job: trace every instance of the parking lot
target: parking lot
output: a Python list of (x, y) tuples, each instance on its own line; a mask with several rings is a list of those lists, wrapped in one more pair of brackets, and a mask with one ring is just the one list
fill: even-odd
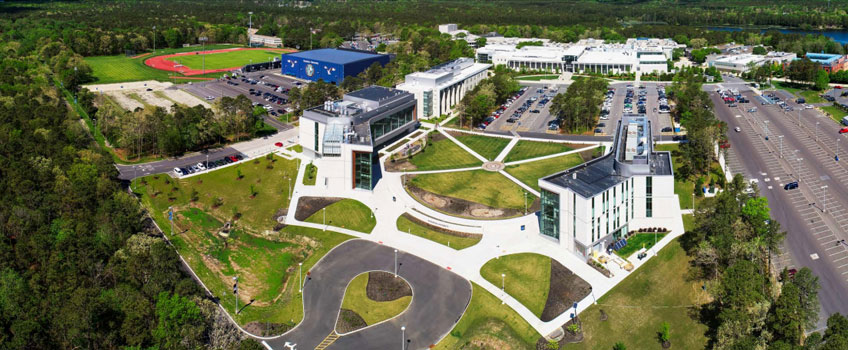
[(234, 97), (243, 94), (255, 104), (266, 106), (270, 106), (269, 113), (272, 117), (286, 113), (290, 107), (286, 91), (294, 87), (304, 85), (298, 80), (293, 78), (280, 75), (278, 69), (272, 69), (236, 75), (238, 76), (227, 79), (217, 79), (212, 81), (180, 85), (181, 88), (211, 103), (223, 96)]
[(499, 109), (496, 112), (491, 118), (495, 118), (489, 125), (485, 127), (485, 130), (499, 132), (511, 131), (522, 132), (536, 132), (543, 133), (549, 130), (549, 122), (555, 118), (550, 113), (550, 102), (556, 94), (564, 92), (568, 85), (557, 85), (552, 87), (545, 84), (533, 84), (522, 87), (522, 91), (517, 98), (511, 99)]
[[(661, 110), (660, 98), (665, 89), (666, 84), (660, 83), (649, 83), (643, 82), (639, 85), (645, 88), (638, 88), (632, 83), (621, 83), (611, 84), (610, 88), (614, 89), (614, 93), (610, 101), (609, 113), (606, 113), (607, 119), (603, 119), (604, 114), (596, 127), (596, 135), (612, 135), (622, 115), (628, 113), (645, 114), (652, 123), (655, 136), (663, 135), (670, 136), (674, 135), (672, 119), (670, 114)], [(630, 109), (628, 109), (626, 104), (628, 96), (628, 91), (631, 91), (630, 104)], [(639, 108), (640, 97), (642, 97), (644, 109)]]

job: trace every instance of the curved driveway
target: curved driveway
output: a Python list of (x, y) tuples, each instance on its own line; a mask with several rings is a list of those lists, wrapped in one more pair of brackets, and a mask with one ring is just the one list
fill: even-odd
[[(411, 286), (414, 294), (408, 309), (391, 320), (340, 337), (327, 349), (380, 349), (399, 348), (402, 341), (401, 326), (406, 326), (405, 337), (407, 344), (406, 349), (425, 349), (436, 343), (449, 332), (462, 316), (471, 298), (471, 284), (464, 278), (430, 262), (413, 255), (398, 250), (398, 272)], [(349, 281), (362, 272), (377, 270), (394, 272), (394, 248), (359, 239), (354, 239), (341, 244), (332, 250), (311, 269), (304, 288), (304, 320), (289, 332), (265, 342), (274, 349), (289, 350), (285, 343), (296, 344), (295, 350), (315, 349), (334, 329), (344, 293)]]

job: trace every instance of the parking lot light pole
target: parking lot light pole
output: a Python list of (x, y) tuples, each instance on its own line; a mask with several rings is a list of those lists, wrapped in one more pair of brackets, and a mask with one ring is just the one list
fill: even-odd
[(405, 344), (405, 326), (401, 326), (402, 336), (402, 345), (401, 350), (404, 350)]
[(828, 187), (828, 185), (823, 185), (821, 186), (823, 198), (822, 207), (822, 212), (826, 212), (826, 190)]
[(322, 208), (323, 226), (323, 230), (326, 231), (326, 207)]
[(839, 161), (838, 153), (839, 149), (839, 141), (841, 141), (841, 139), (839, 138), (837, 138), (836, 144), (835, 161)]
[(799, 109), (798, 112), (798, 124), (800, 128), (801, 125), (801, 109)]
[(302, 262), (300, 262), (299, 264), (298, 262), (299, 268), (299, 291), (301, 294), (303, 290), (302, 273)]
[(765, 139), (768, 140), (769, 140), (769, 132), (768, 125), (769, 121), (768, 120), (764, 120), (765, 135)]
[(796, 158), (798, 166), (797, 164), (797, 168), (796, 170), (797, 174), (797, 179), (800, 185), (801, 179), (800, 168), (801, 164), (799, 163), (804, 159), (802, 158)]
[(524, 191), (524, 215), (527, 215), (527, 193), (528, 192)]
[(818, 142), (818, 131), (820, 122), (817, 121), (816, 123), (815, 138), (816, 142)]
[(206, 74), (205, 71), (205, 43), (208, 39), (208, 37), (204, 36), (200, 37), (199, 36), (199, 40), (202, 44), (201, 57), (202, 55), (202, 70), (204, 75)]
[(781, 136), (778, 136), (780, 142), (779, 143), (780, 154), (780, 158), (783, 158), (783, 145), (782, 147), (784, 135), (779, 135)]
[(398, 277), (398, 269), (397, 256), (398, 250), (396, 249), (394, 249), (394, 257), (395, 263), (394, 262), (395, 271), (395, 277)]
[(153, 28), (153, 52), (155, 55), (156, 49), (156, 27), (155, 25), (151, 28)]

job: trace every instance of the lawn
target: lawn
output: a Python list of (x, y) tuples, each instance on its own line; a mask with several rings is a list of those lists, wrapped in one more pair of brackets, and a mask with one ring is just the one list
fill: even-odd
[(505, 171), (519, 180), (538, 191), (539, 190), (538, 179), (565, 170), (583, 163), (583, 160), (579, 154), (575, 153), (571, 153), (566, 155), (514, 165), (506, 166)]
[(533, 158), (570, 151), (572, 148), (562, 143), (521, 140), (511, 149), (504, 162), (510, 162)]
[[(312, 163), (308, 163), (306, 167), (302, 182), (304, 186), (305, 185), (312, 186), (316, 184), (318, 167)], [(302, 147), (301, 150), (302, 152)]]
[[(646, 263), (598, 300), (598, 304), (579, 311), (584, 333), (583, 343), (566, 345), (563, 349), (573, 350), (582, 349), (611, 349), (616, 342), (621, 341), (630, 349), (661, 349), (657, 334), (663, 321), (670, 323), (670, 341), (673, 349), (705, 349), (707, 344), (706, 332), (708, 327), (698, 321), (699, 313), (692, 305), (700, 305), (709, 301), (708, 294), (701, 289), (703, 281), (690, 279), (689, 269), (690, 259), (680, 246), (678, 240), (674, 240)], [(600, 321), (600, 309), (609, 317), (606, 321)]]
[(438, 243), (447, 246), (456, 250), (460, 250), (478, 244), (482, 237), (462, 237), (441, 232), (419, 224), (411, 220), (404, 216), (399, 216), (396, 223), (397, 227), (399, 231), (418, 236)]
[[(175, 180), (165, 175), (153, 175), (145, 177), (135, 183), (134, 190), (159, 226), (164, 230), (178, 251), (198, 276), (240, 324), (256, 321), (293, 325), (302, 318), (302, 302), (297, 290), (297, 264), (302, 261), (304, 274), (330, 249), (352, 237), (334, 232), (288, 225), (278, 232), (268, 230), (274, 225), (273, 216), (278, 209), (286, 206), (287, 190), (282, 184), (283, 174), (295, 170), (293, 162), (277, 157), (272, 169), (266, 169), (267, 162), (263, 159), (258, 165), (250, 162), (217, 170), (210, 173), (182, 180)], [(255, 199), (250, 199), (248, 194), (243, 195), (241, 190), (261, 179), (260, 186), (275, 190), (261, 191)], [(232, 293), (232, 279), (235, 275), (239, 277), (239, 305), (241, 311), (237, 316), (233, 313), (235, 302)], [(228, 237), (217, 234), (225, 221), (235, 222)], [(167, 213), (169, 205), (174, 207), (174, 221), (175, 235), (171, 233)], [(237, 181), (236, 168), (242, 170), (243, 178)], [(215, 207), (214, 198), (221, 198), (220, 206)], [(239, 213), (241, 218), (233, 221), (235, 213)], [(243, 212), (235, 208), (251, 209)]]
[(412, 296), (405, 296), (395, 300), (382, 302), (371, 300), (366, 294), (366, 288), (369, 278), (369, 273), (365, 272), (357, 276), (348, 284), (341, 307), (355, 312), (364, 319), (367, 325), (372, 325), (391, 318), (405, 311), (411, 301)]
[(535, 81), (546, 80), (557, 79), (559, 75), (534, 75), (532, 76), (523, 76), (517, 77), (514, 79), (519, 80)]
[[(425, 174), (417, 175), (411, 180), (411, 184), (424, 190), (438, 194), (466, 200), (482, 204), (494, 208), (507, 208), (523, 210), (525, 204), (524, 189), (500, 174), (483, 170)], [(533, 203), (536, 197), (529, 193), (527, 197), (527, 204)]]
[[(113, 56), (99, 56), (85, 57), (84, 60), (92, 69), (93, 75), (96, 79), (93, 83), (99, 84), (125, 82), (146, 80), (169, 81), (173, 81), (170, 76), (178, 73), (169, 72), (152, 68), (144, 64), (145, 60), (154, 56), (150, 55), (139, 58), (133, 59), (124, 55), (117, 55)], [(196, 51), (200, 49), (196, 47), (188, 48), (157, 50), (157, 55), (161, 55), (189, 51)], [(209, 45), (206, 49), (219, 49), (237, 47), (232, 45)], [(206, 74), (205, 77), (220, 77), (222, 73)]]
[(809, 90), (809, 86), (784, 82), (774, 82), (775, 87), (786, 91), (798, 97), (803, 97), (806, 103), (821, 103), (826, 101), (819, 96), (820, 91)]
[(509, 143), (511, 141), (509, 138), (495, 137), (491, 137), (465, 133), (457, 133), (453, 135), (456, 139), (464, 144), (483, 157), (489, 160), (494, 160)]
[(256, 63), (267, 62), (275, 58), (279, 59), (282, 53), (278, 53), (268, 50), (241, 50), (235, 51), (202, 55), (198, 54), (194, 55), (180, 56), (174, 56), (166, 60), (177, 62), (192, 69), (198, 70), (203, 68), (203, 61), (205, 55), (205, 68), (209, 70), (239, 67), (252, 63)]
[(428, 144), (424, 150), (410, 158), (410, 162), (420, 171), (449, 169), (475, 167), (481, 166), (482, 162), (449, 139), (443, 137), (437, 141), (428, 140)]
[(549, 292), (550, 284), (551, 258), (546, 256), (533, 253), (521, 253), (503, 256), (490, 260), (483, 265), (480, 271), (482, 277), (494, 285), (500, 287), (505, 284), (506, 293), (520, 302), (538, 317), (542, 315)]
[[(674, 188), (674, 192), (678, 195), (681, 209), (692, 209), (695, 184), (693, 180), (689, 179), (685, 181), (680, 181), (675, 175)], [(682, 161), (679, 152), (679, 144), (663, 144), (661, 145), (656, 145), (655, 151), (668, 151), (672, 153), (672, 161), (675, 172), (676, 173), (680, 165), (682, 165)]]
[(682, 218), (684, 229), (687, 232), (695, 228), (694, 215), (692, 214), (686, 214), (682, 215)]
[(650, 249), (666, 235), (666, 233), (636, 233), (627, 239), (627, 245), (614, 253), (626, 259), (635, 252), (643, 248)]
[(826, 112), (830, 117), (832, 119), (838, 123), (842, 123), (842, 118), (848, 115), (848, 112), (846, 112), (840, 107), (834, 105), (819, 107), (819, 108)]
[(473, 289), (472, 298), (463, 316), (450, 333), (441, 340), (434, 349), (450, 350), (470, 348), (480, 349), (471, 344), (487, 344), (486, 349), (511, 350), (530, 350), (535, 349), (535, 345), (540, 336), (519, 314), (509, 307), (502, 304), (500, 300), (483, 288), (472, 282)]
[(370, 208), (361, 202), (351, 199), (343, 199), (328, 206), (324, 209), (317, 212), (304, 221), (319, 224), (324, 224), (325, 215), (326, 213), (326, 224), (332, 226), (344, 228), (364, 233), (370, 233), (376, 225), (376, 220), (373, 216)]
[[(165, 211), (170, 205), (179, 208), (186, 206), (199, 207), (223, 221), (238, 215), (237, 224), (254, 233), (258, 233), (273, 227), (276, 223), (273, 217), (278, 210), (288, 207), (289, 190), (285, 176), (295, 177), (297, 173), (296, 161), (274, 156), (270, 161), (263, 158), (226, 167), (204, 174), (180, 180), (175, 180), (164, 174), (145, 177), (134, 182), (134, 190), (145, 195), (151, 202), (155, 211)], [(251, 187), (258, 194), (251, 199)], [(196, 191), (196, 201), (191, 202), (193, 191)], [(267, 169), (270, 163), (273, 169)]]

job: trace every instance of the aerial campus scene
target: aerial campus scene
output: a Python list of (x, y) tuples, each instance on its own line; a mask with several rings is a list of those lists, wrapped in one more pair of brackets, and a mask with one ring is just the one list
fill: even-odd
[(133, 1), (0, 1), (0, 349), (216, 349), (239, 350), (388, 349), (597, 349), (846, 350), (848, 340), (848, 160), (840, 160), (840, 143), (848, 129), (848, 0), (620, 1), (575, 0), (527, 1), (143, 0)]

